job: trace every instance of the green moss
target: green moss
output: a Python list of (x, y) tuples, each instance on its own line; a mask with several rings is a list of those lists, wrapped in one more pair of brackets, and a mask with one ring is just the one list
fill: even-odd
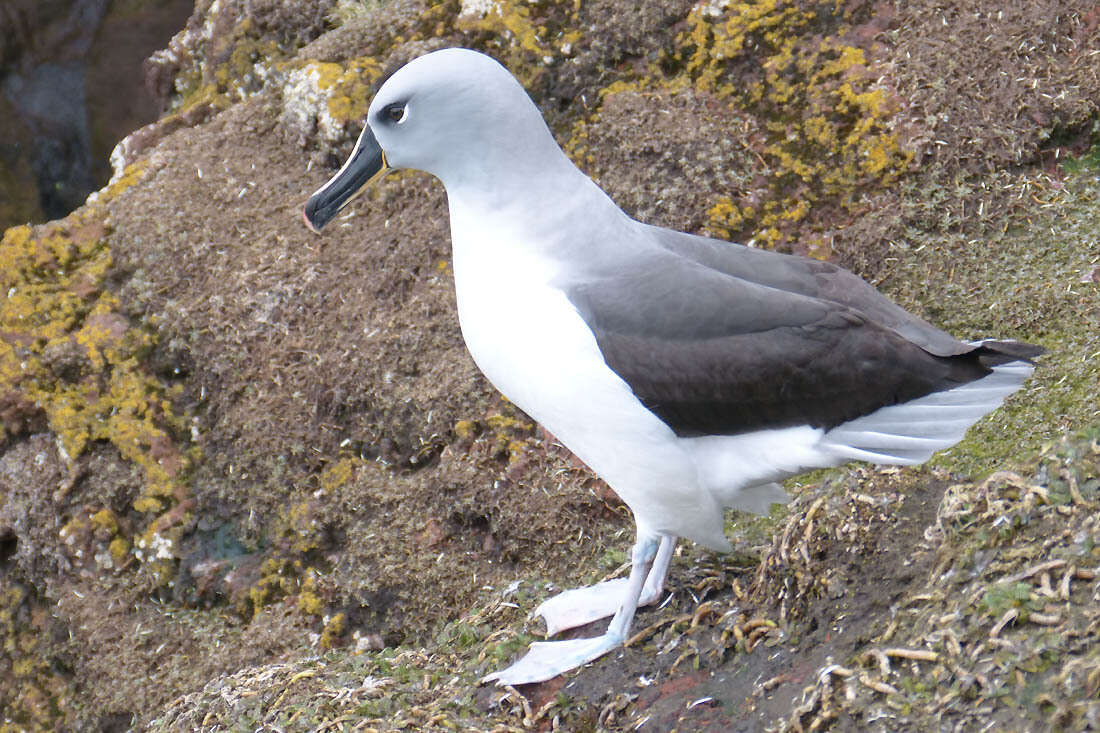
[(0, 733), (56, 730), (71, 709), (73, 692), (61, 674), (51, 667), (48, 652), (48, 622), (51, 617), (47, 607), (35, 599), (33, 592), (4, 578), (0, 578), (0, 669), (7, 669), (0, 677), (0, 701), (3, 705), (3, 718), (0, 722)]
[(1067, 173), (1072, 174), (1083, 172), (1100, 170), (1100, 144), (1093, 146), (1080, 157), (1070, 157), (1063, 161), (1062, 166), (1063, 170)]
[(501, 640), (486, 644), (483, 651), (484, 659), (488, 667), (497, 668), (508, 664), (526, 651), (532, 643), (539, 641), (536, 637), (529, 634), (516, 633), (508, 635)]
[(609, 572), (629, 562), (629, 554), (625, 551), (619, 548), (607, 548), (598, 560), (598, 565), (605, 572)]
[(999, 617), (1006, 611), (1013, 608), (1020, 608), (1029, 601), (1032, 587), (1029, 583), (1017, 582), (1015, 583), (1000, 583), (990, 588), (982, 597), (981, 603), (987, 612), (994, 617)]
[(446, 624), (443, 629), (437, 637), (437, 642), (442, 646), (463, 650), (481, 642), (487, 635), (488, 631), (486, 627), (479, 625), (473, 625), (462, 620), (456, 620)]
[[(1091, 174), (1074, 175), (1055, 183), (1042, 174), (1007, 174), (985, 185), (1010, 201), (1025, 199), (1035, 205), (1023, 210), (1008, 209), (987, 222), (972, 223), (969, 228), (952, 231), (907, 229), (905, 240), (891, 249), (890, 277), (881, 285), (899, 304), (921, 314), (949, 332), (963, 338), (1012, 337), (1034, 342), (1047, 348), (1027, 386), (970, 430), (962, 442), (932, 458), (932, 465), (980, 476), (992, 465), (1031, 456), (1066, 432), (1081, 430), (1095, 423), (1100, 411), (1100, 311), (1100, 284), (1084, 281), (1096, 265), (1094, 239), (1100, 224), (1100, 185)], [(908, 219), (918, 220), (930, 213), (952, 208), (933, 194), (934, 186), (925, 181), (906, 191)]]
[[(184, 477), (197, 454), (193, 449), (180, 449), (175, 436), (184, 434), (184, 420), (173, 412), (170, 393), (142, 364), (155, 342), (156, 331), (130, 322), (118, 298), (104, 286), (113, 261), (107, 242), (109, 231), (101, 205), (141, 178), (142, 168), (133, 166), (100, 197), (99, 204), (78, 210), (63, 220), (34, 229), (24, 226), (9, 229), (0, 240), (0, 260), (8, 264), (0, 274), (0, 287), (7, 295), (0, 307), (0, 392), (15, 394), (42, 412), (50, 429), (57, 434), (66, 461), (75, 461), (96, 441), (107, 441), (144, 472), (144, 488), (134, 504), (136, 510), (150, 513), (149, 532), (183, 520), (182, 512), (168, 513), (188, 496)], [(118, 533), (118, 522), (106, 509), (91, 518), (108, 542)], [(21, 431), (21, 422), (4, 423), (2, 437)]]
[(1093, 120), (1090, 136), (1090, 147), (1079, 156), (1069, 156), (1062, 160), (1061, 166), (1063, 171), (1070, 175), (1086, 172), (1100, 171), (1100, 120)]

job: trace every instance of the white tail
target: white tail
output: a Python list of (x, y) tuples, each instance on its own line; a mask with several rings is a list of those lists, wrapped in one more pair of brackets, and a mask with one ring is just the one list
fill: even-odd
[(992, 367), (992, 373), (982, 378), (947, 391), (933, 393), (906, 403), (884, 407), (870, 414), (837, 426), (822, 435), (821, 447), (845, 458), (884, 464), (910, 465), (925, 462), (936, 452), (957, 443), (964, 435), (967, 429), (983, 416), (1000, 406), (1006, 397), (1018, 389), (1033, 371), (1034, 365), (1022, 360)]

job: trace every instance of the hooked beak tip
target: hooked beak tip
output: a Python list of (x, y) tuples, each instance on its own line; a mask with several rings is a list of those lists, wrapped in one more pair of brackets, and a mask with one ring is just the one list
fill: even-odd
[(321, 229), (314, 226), (308, 215), (304, 209), (302, 211), (302, 218), (305, 225), (313, 234), (320, 235), (321, 233)]

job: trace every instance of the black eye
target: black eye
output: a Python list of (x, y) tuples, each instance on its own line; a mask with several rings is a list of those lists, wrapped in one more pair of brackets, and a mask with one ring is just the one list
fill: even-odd
[(403, 122), (407, 115), (407, 109), (406, 105), (399, 103), (386, 106), (383, 110), (383, 116), (391, 122), (395, 123), (399, 123)]

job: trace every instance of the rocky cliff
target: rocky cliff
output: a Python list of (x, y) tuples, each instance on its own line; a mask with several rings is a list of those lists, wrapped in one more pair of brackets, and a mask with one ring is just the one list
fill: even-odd
[[(1007, 728), (1100, 726), (1097, 598), (1100, 344), (1098, 104), (1100, 100), (1100, 9), (1089, 3), (816, 2), (623, 3), (199, 0), (185, 26), (143, 68), (164, 113), (114, 148), (112, 180), (68, 216), (42, 225), (9, 227), (0, 241), (0, 670), (4, 729), (374, 729), (751, 730), (770, 727), (880, 730), (974, 729), (994, 719)], [(445, 197), (439, 184), (421, 173), (393, 174), (317, 238), (300, 225), (300, 207), (350, 151), (375, 83), (391, 66), (443, 46), (469, 46), (496, 56), (523, 80), (567, 152), (630, 213), (645, 221), (834, 260), (857, 271), (899, 302), (962, 337), (1005, 336), (1041, 343), (1051, 350), (1029, 387), (929, 467), (902, 471), (853, 467), (792, 482), (793, 504), (768, 518), (730, 518), (731, 557), (687, 547), (673, 562), (669, 603), (640, 616), (632, 646), (568, 678), (519, 692), (478, 688), (476, 678), (523, 648), (537, 630), (523, 618), (548, 591), (621, 571), (630, 523), (616, 497), (490, 388), (467, 356), (455, 320)], [(39, 65), (5, 84), (25, 106)]]
[(83, 203), (89, 193), (105, 184), (110, 175), (109, 153), (120, 139), (159, 116), (163, 103), (145, 83), (142, 61), (166, 42), (191, 12), (191, 0), (137, 0), (109, 3), (105, 0), (8, 0), (0, 5), (0, 227), (63, 217)]

